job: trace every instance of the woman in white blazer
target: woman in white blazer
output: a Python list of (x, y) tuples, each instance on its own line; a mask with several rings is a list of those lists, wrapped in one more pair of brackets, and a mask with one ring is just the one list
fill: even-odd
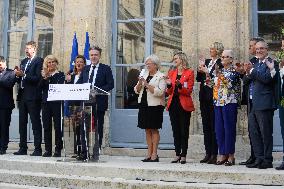
[(148, 153), (146, 158), (141, 161), (146, 162), (159, 162), (159, 158), (157, 152), (159, 142), (160, 138), (159, 131), (162, 127), (164, 106), (165, 106), (165, 94), (166, 84), (164, 78), (164, 74), (159, 71), (160, 63), (159, 58), (155, 55), (151, 55), (146, 58), (145, 63), (146, 67), (146, 71), (142, 70), (140, 74), (138, 82), (134, 88), (134, 91), (139, 94), (138, 101), (139, 105), (138, 120), (138, 128), (145, 129), (146, 135), (146, 139), (148, 147)]

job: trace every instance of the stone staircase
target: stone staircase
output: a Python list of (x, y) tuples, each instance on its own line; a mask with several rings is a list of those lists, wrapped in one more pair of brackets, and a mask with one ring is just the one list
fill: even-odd
[(101, 156), (100, 162), (77, 162), (70, 158), (50, 158), (23, 156), (14, 156), (10, 153), (0, 157), (0, 183), (7, 183), (0, 185), (0, 189), (29, 188), (39, 188), (43, 187), (54, 188), (79, 189), (112, 189), (114, 188), (125, 189), (186, 189), (190, 188), (197, 189), (210, 189), (214, 188), (219, 189), (240, 189), (249, 188), (254, 189), (271, 188), (284, 188), (284, 172), (273, 169), (262, 170), (256, 169), (250, 169), (237, 165), (231, 167), (201, 164), (190, 161), (185, 165), (169, 163), (171, 159), (165, 158), (161, 158), (159, 163), (145, 163), (141, 162), (139, 157), (111, 156)]

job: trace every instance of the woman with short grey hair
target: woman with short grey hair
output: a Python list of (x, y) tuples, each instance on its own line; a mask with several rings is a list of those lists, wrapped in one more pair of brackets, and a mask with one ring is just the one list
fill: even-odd
[(139, 76), (139, 80), (135, 87), (134, 86), (134, 91), (139, 94), (138, 101), (139, 105), (138, 120), (138, 128), (145, 129), (146, 135), (146, 139), (148, 147), (148, 153), (146, 158), (141, 161), (146, 162), (159, 162), (159, 158), (157, 152), (159, 142), (160, 138), (159, 131), (162, 127), (164, 106), (165, 106), (165, 92), (166, 84), (164, 78), (164, 74), (159, 71), (160, 63), (159, 58), (155, 55), (151, 55), (146, 58), (145, 62), (146, 70), (143, 68)]

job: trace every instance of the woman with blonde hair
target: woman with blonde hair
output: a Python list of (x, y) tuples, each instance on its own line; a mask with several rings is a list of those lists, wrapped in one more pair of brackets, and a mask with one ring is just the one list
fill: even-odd
[(165, 92), (166, 84), (164, 78), (164, 74), (159, 71), (160, 63), (159, 58), (155, 55), (150, 55), (145, 59), (146, 70), (141, 71), (138, 82), (134, 88), (134, 91), (139, 94), (138, 101), (139, 105), (138, 120), (138, 128), (145, 129), (146, 135), (146, 139), (148, 147), (148, 153), (146, 158), (141, 161), (145, 162), (159, 162), (159, 158), (157, 152), (159, 142), (160, 138), (159, 131), (162, 127), (164, 106), (165, 106)]
[(53, 55), (48, 55), (44, 60), (42, 73), (42, 78), (40, 82), (40, 86), (42, 91), (42, 119), (44, 131), (45, 153), (41, 156), (46, 157), (50, 157), (52, 154), (52, 119), (53, 119), (55, 131), (55, 151), (53, 157), (61, 157), (61, 152), (63, 145), (62, 139), (61, 120), (61, 109), (62, 111), (61, 105), (61, 101), (47, 101), (49, 86), (49, 84), (63, 84), (65, 79), (65, 74), (57, 69), (59, 64), (57, 58)]
[(221, 55), (224, 49), (223, 44), (219, 42), (214, 42), (210, 47), (210, 59), (202, 60), (199, 61), (199, 64), (196, 78), (197, 82), (200, 82), (200, 87), (199, 96), (200, 108), (202, 120), (204, 139), (204, 144), (206, 153), (204, 157), (200, 162), (201, 163), (215, 164), (217, 160), (218, 148), (215, 131), (214, 115), (213, 96), (213, 89), (211, 84), (210, 79), (215, 77), (215, 68), (220, 69), (223, 67), (221, 61)]
[(182, 52), (176, 52), (173, 57), (174, 69), (170, 70), (168, 74), (168, 79), (166, 79), (167, 87), (167, 93), (169, 96), (167, 107), (170, 117), (172, 127), (176, 157), (171, 163), (176, 163), (180, 162), (182, 164), (186, 164), (186, 158), (188, 146), (189, 128), (190, 122), (191, 112), (194, 111), (194, 106), (191, 95), (193, 90), (194, 80), (194, 71), (189, 68), (188, 61), (186, 54)]

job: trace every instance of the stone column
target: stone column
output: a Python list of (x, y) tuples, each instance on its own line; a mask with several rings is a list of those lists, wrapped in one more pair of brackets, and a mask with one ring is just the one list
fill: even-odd
[[(214, 0), (210, 1), (204, 0), (193, 0), (189, 1), (183, 1), (184, 5), (183, 6), (183, 50), (191, 57), (191, 65), (196, 71), (199, 55), (204, 55), (205, 57), (209, 57), (209, 47), (214, 41), (222, 42), (226, 50), (231, 48), (234, 52), (236, 61), (237, 60), (243, 61), (248, 59), (248, 46), (250, 33), (249, 26), (250, 14), (249, 16), (250, 1), (230, 0)], [(192, 157), (196, 157), (196, 155), (203, 155), (204, 151), (202, 125), (198, 98), (199, 88), (198, 84), (196, 82), (193, 96), (196, 110), (192, 115), (192, 118), (190, 127), (189, 152)], [(247, 127), (246, 107), (242, 107), (238, 115), (237, 131), (236, 154), (239, 158), (246, 158), (248, 150)]]
[(64, 70), (68, 70), (69, 66), (72, 45), (72, 41), (74, 33), (76, 31), (79, 47), (79, 54), (83, 54), (85, 41), (85, 32), (88, 31), (90, 38), (90, 45), (94, 44), (99, 46), (103, 49), (102, 58), (102, 62), (110, 65), (111, 26), (111, 11), (109, 10), (111, 6), (111, 1), (97, 0), (82, 1), (78, 0), (71, 1), (65, 0), (54, 0), (54, 28), (53, 49), (53, 53), (58, 57), (63, 65)]

